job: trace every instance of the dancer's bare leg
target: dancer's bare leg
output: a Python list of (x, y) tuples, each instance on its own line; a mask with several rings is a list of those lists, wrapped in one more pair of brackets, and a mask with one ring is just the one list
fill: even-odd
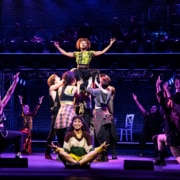
[(80, 165), (83, 165), (93, 161), (97, 156), (98, 152), (97, 154), (97, 151), (93, 150), (95, 151), (92, 151), (87, 154), (79, 161)]
[(157, 140), (158, 148), (159, 152), (160, 150), (164, 150), (165, 149), (166, 141), (167, 139), (165, 134), (159, 134)]
[(57, 146), (53, 144), (53, 141), (50, 146), (50, 147), (54, 149), (55, 153), (57, 153), (63, 160), (65, 162), (77, 163), (77, 161), (71, 157), (68, 153), (64, 151), (64, 149)]

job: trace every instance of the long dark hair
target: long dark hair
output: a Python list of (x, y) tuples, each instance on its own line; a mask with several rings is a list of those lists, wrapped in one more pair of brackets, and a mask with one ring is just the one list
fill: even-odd
[(72, 121), (68, 129), (67, 128), (67, 132), (73, 131), (74, 130), (73, 123), (75, 119), (77, 119), (81, 120), (82, 124), (83, 124), (82, 129), (82, 131), (90, 132), (89, 128), (86, 122), (82, 116), (74, 116), (72, 119)]
[(61, 99), (62, 91), (63, 93), (67, 85), (71, 85), (72, 82), (76, 79), (75, 76), (74, 72), (70, 71), (66, 71), (64, 74), (63, 72), (62, 79), (64, 79), (64, 84), (62, 88), (61, 95), (60, 93), (59, 99)]

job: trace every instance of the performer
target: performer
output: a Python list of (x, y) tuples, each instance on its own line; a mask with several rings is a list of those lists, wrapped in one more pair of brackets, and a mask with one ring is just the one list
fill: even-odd
[(54, 126), (55, 130), (56, 128), (57, 139), (60, 146), (63, 147), (64, 140), (65, 134), (67, 129), (71, 123), (72, 119), (76, 114), (74, 106), (75, 104), (75, 99), (78, 94), (79, 94), (81, 81), (78, 81), (77, 83), (74, 73), (70, 71), (65, 71), (67, 72), (63, 73), (62, 78), (64, 81), (63, 86), (60, 86), (58, 90), (58, 94), (60, 103), (60, 107), (57, 114)]
[(76, 60), (77, 68), (74, 68), (72, 69), (75, 73), (77, 80), (82, 79), (84, 83), (83, 83), (82, 87), (87, 87), (89, 76), (93, 77), (93, 82), (95, 78), (95, 77), (100, 75), (98, 74), (100, 74), (99, 70), (95, 69), (89, 69), (89, 66), (91, 61), (94, 56), (98, 56), (103, 54), (107, 52), (116, 40), (115, 38), (111, 39), (109, 45), (102, 50), (100, 51), (96, 51), (90, 50), (91, 46), (91, 42), (86, 38), (79, 38), (76, 43), (76, 47), (79, 51), (72, 52), (68, 52), (63, 49), (60, 47), (58, 42), (54, 42), (55, 47), (59, 50), (59, 52), (68, 57), (77, 59)]
[(67, 132), (65, 136), (63, 148), (61, 147), (56, 146), (52, 143), (51, 147), (53, 148), (56, 153), (58, 153), (59, 156), (67, 168), (85, 168), (90, 167), (91, 162), (96, 158), (99, 153), (106, 150), (107, 146), (106, 142), (102, 143), (99, 147), (95, 148), (93, 148), (92, 140), (90, 135), (89, 133), (89, 129), (86, 123), (83, 118), (84, 117), (78, 116), (74, 116), (69, 127)]
[[(111, 129), (113, 119), (113, 115), (110, 112), (108, 106), (108, 104), (113, 93), (112, 94), (112, 89), (108, 88), (109, 87), (110, 79), (108, 76), (102, 76), (100, 79), (100, 85), (97, 81), (97, 79), (95, 79), (96, 86), (99, 88), (92, 88), (92, 77), (89, 78), (89, 82), (88, 85), (87, 90), (94, 98), (95, 108), (94, 106), (93, 113), (93, 123), (95, 131), (95, 135), (97, 139), (98, 144), (102, 144), (103, 142), (107, 142), (109, 145), (110, 143)], [(108, 154), (107, 150), (106, 152), (103, 151), (100, 156), (102, 156), (96, 160), (103, 161), (108, 161)]]
[(15, 158), (22, 158), (22, 155), (21, 155), (23, 148), (23, 135), (21, 132), (12, 130), (6, 130), (4, 126), (4, 122), (6, 119), (5, 115), (3, 111), (8, 102), (12, 95), (14, 91), (19, 79), (19, 73), (20, 75), (19, 71), (13, 78), (13, 82), (11, 86), (9, 88), (7, 92), (2, 100), (0, 95), (0, 157), (1, 159), (1, 154), (4, 150), (9, 144), (15, 144)]
[(39, 102), (35, 107), (32, 112), (31, 110), (30, 112), (30, 108), (28, 104), (24, 104), (23, 101), (23, 97), (20, 95), (18, 95), (20, 104), (21, 104), (22, 108), (22, 112), (21, 116), (23, 120), (23, 129), (20, 131), (23, 132), (24, 140), (24, 146), (23, 153), (32, 153), (31, 138), (31, 133), (33, 126), (33, 120), (39, 109), (41, 104), (42, 104), (42, 99), (43, 101), (44, 96), (42, 96), (39, 98)]
[[(164, 93), (161, 86), (162, 82), (162, 81), (159, 75), (156, 82), (156, 92), (157, 98), (159, 102), (162, 106), (164, 110), (165, 118), (165, 134), (164, 141), (170, 148), (172, 154), (176, 159), (177, 162), (180, 163), (180, 79), (176, 78), (175, 81), (174, 88), (175, 86), (175, 93), (174, 93), (171, 95), (168, 85), (168, 84), (166, 81), (163, 85)], [(166, 163), (164, 159), (165, 158), (164, 149), (159, 149), (157, 161), (156, 160), (155, 165), (166, 165)], [(166, 93), (166, 98), (165, 96)]]
[(155, 137), (159, 134), (162, 133), (163, 129), (163, 112), (160, 107), (159, 108), (157, 104), (152, 105), (149, 111), (144, 108), (144, 107), (139, 101), (136, 94), (132, 93), (132, 96), (138, 108), (142, 114), (144, 118), (144, 122), (139, 144), (140, 146), (140, 151), (139, 155), (140, 157), (144, 156), (145, 144), (146, 146), (147, 141), (153, 141), (154, 144), (155, 156), (157, 152), (157, 142)]
[(63, 81), (65, 80), (61, 80), (61, 78), (56, 74), (51, 74), (47, 80), (47, 83), (49, 87), (49, 96), (50, 102), (51, 120), (51, 124), (49, 133), (47, 139), (45, 154), (45, 158), (48, 159), (52, 159), (51, 152), (51, 148), (49, 146), (54, 139), (56, 134), (56, 131), (54, 127), (57, 114), (60, 107), (60, 105), (58, 93), (58, 88), (63, 85)]

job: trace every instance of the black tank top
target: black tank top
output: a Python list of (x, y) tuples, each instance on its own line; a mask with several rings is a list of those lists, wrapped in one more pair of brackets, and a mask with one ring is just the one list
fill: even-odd
[(54, 102), (51, 96), (49, 96), (50, 100), (50, 108), (51, 112), (57, 112), (58, 111), (60, 107), (60, 103), (58, 93), (58, 91), (56, 91), (56, 95), (55, 100)]
[(64, 93), (64, 89), (61, 94), (61, 99), (59, 100), (64, 101), (69, 101), (73, 102), (74, 100), (74, 96), (71, 96)]

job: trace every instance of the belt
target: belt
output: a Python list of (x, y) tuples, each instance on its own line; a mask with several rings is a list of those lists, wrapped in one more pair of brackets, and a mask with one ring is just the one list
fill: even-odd
[(89, 69), (89, 65), (85, 65), (79, 64), (77, 66), (78, 69)]

